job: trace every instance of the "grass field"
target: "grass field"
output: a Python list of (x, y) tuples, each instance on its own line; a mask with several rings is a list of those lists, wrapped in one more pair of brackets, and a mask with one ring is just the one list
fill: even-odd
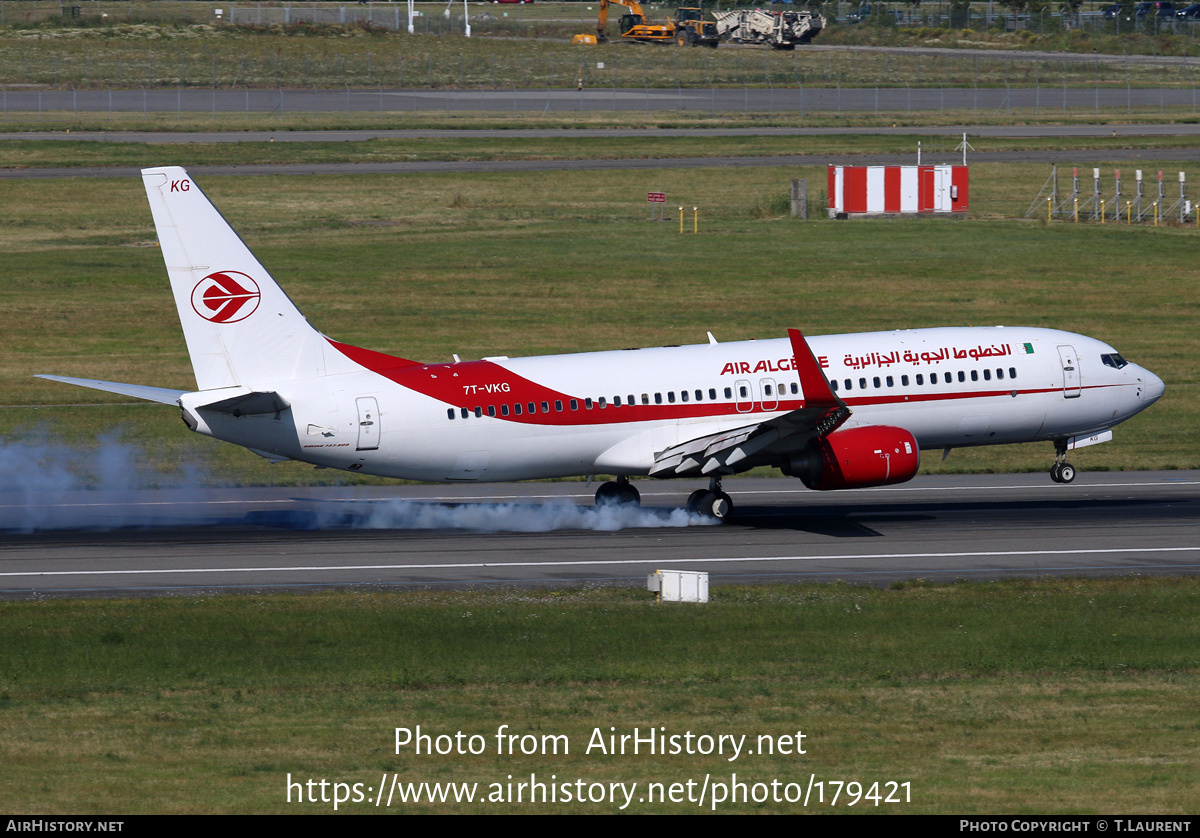
[[(369, 140), (345, 142), (242, 142), (218, 145), (201, 143), (117, 143), (64, 140), (10, 140), (0, 143), (0, 168), (140, 166), (152, 155), (188, 161), (188, 166), (223, 165), (509, 160), (638, 160), (680, 157), (719, 157), (808, 155), (887, 154), (914, 155), (918, 141), (925, 153), (949, 158), (960, 141), (957, 137), (904, 135), (886, 136), (846, 134), (823, 136), (654, 137), (641, 140), (604, 137), (497, 138), (466, 136)], [(1124, 157), (1135, 155), (1140, 149), (1191, 148), (1197, 142), (1192, 136), (1167, 137), (1105, 137), (1073, 139), (1072, 146), (1082, 151), (1103, 151)], [(977, 151), (1032, 151), (1062, 148), (1062, 139), (1050, 138), (975, 138), (970, 141)]]
[[(425, 18), (447, 32), (407, 34), (351, 27), (328, 29), (259, 28), (145, 23), (53, 28), (0, 27), (0, 75), (13, 89), (212, 87), (220, 89), (386, 87), (437, 89), (575, 87), (580, 78), (588, 88), (823, 87), (1071, 87), (1142, 87), (1193, 88), (1200, 78), (1196, 67), (1183, 64), (1160, 65), (1126, 60), (1137, 39), (1123, 40), (1114, 52), (1084, 61), (988, 54), (993, 40), (972, 40), (970, 33), (952, 32), (913, 45), (932, 47), (934, 51), (868, 52), (851, 50), (679, 49), (615, 42), (582, 48), (568, 43), (572, 31), (594, 31), (594, 20), (556, 27), (555, 32), (517, 31), (463, 38), (439, 14)], [(1195, 53), (1197, 41), (1183, 38), (1178, 51)], [(939, 48), (978, 49), (975, 55), (956, 54)], [(869, 40), (877, 43), (896, 36), (876, 32)], [(1142, 45), (1156, 49), (1170, 40), (1150, 40)], [(1079, 52), (1093, 53), (1092, 46), (1076, 43)]]
[[(0, 603), (0, 751), (5, 765), (4, 808), (8, 813), (287, 812), (330, 811), (332, 804), (286, 804), (286, 776), (378, 785), (382, 772), (396, 772), (406, 781), (504, 783), (526, 779), (640, 782), (730, 781), (733, 772), (744, 782), (831, 780), (911, 783), (911, 804), (838, 806), (810, 804), (809, 811), (1007, 813), (1188, 813), (1200, 804), (1193, 773), (1200, 718), (1192, 696), (1200, 660), (1199, 583), (1193, 578), (898, 586), (885, 591), (838, 586), (718, 587), (709, 606), (653, 607), (645, 591), (608, 589), (530, 592), (370, 594)], [(585, 754), (593, 733), (660, 727), (670, 734), (804, 735), (805, 755), (663, 756)], [(429, 734), (483, 734), (487, 751), (477, 756), (396, 754), (394, 728), (419, 726)], [(504, 723), (516, 734), (565, 736), (570, 754), (498, 756), (493, 734)], [(616, 812), (618, 805), (492, 804), (470, 805), (473, 812)], [(719, 805), (724, 812), (801, 812), (797, 803)], [(626, 811), (671, 813), (708, 810), (694, 803), (639, 804)], [(399, 807), (407, 811), (466, 811), (466, 803)]]

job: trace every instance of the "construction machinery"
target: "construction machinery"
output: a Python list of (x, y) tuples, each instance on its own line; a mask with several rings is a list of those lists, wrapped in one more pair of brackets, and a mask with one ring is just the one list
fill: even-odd
[(736, 43), (765, 44), (777, 49), (791, 50), (798, 44), (807, 44), (824, 28), (825, 20), (822, 15), (808, 11), (789, 11), (779, 12), (755, 9), (715, 12), (715, 26), (719, 36)]
[(621, 16), (619, 23), (619, 32), (621, 40), (656, 43), (675, 43), (681, 46), (703, 46), (716, 47), (720, 40), (715, 22), (703, 20), (703, 10), (698, 6), (693, 7), (683, 6), (678, 8), (674, 19), (669, 18), (665, 24), (650, 24), (638, 0), (600, 0), (600, 8), (596, 39), (600, 42), (608, 42), (606, 30), (609, 6), (613, 4), (626, 7), (629, 11)]

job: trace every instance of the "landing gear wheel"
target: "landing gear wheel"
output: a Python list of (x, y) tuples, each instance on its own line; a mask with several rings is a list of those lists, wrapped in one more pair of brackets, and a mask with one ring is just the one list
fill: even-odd
[(728, 520), (732, 513), (733, 505), (730, 496), (722, 492), (715, 492), (708, 490), (696, 490), (688, 499), (688, 511), (722, 522)]
[(701, 511), (707, 516), (723, 522), (731, 516), (733, 509), (732, 498), (723, 492), (712, 493), (708, 492), (703, 500)]
[(1058, 482), (1066, 484), (1071, 482), (1075, 479), (1076, 473), (1075, 468), (1070, 464), (1065, 462), (1058, 465)]
[(1060, 475), (1060, 463), (1055, 463), (1050, 470), (1050, 476), (1053, 482), (1059, 483), (1062, 482)]
[(610, 481), (601, 485), (595, 495), (595, 506), (618, 505), (640, 506), (640, 492), (625, 479), (620, 479), (616, 481)]

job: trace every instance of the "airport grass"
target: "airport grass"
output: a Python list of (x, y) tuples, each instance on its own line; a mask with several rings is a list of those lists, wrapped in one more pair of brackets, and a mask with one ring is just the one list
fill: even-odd
[[(815, 334), (948, 325), (1021, 325), (1059, 327), (1103, 338), (1165, 378), (1168, 392), (1152, 409), (1116, 429), (1116, 443), (1079, 451), (1075, 464), (1083, 469), (1200, 468), (1196, 359), (1200, 346), (1194, 251), (1200, 232), (1193, 227), (1074, 224), (1020, 218), (1048, 174), (1046, 165), (983, 164), (972, 167), (972, 218), (965, 221), (902, 220), (847, 223), (786, 218), (789, 179), (807, 175), (813, 212), (823, 203), (823, 168), (659, 170), (451, 175), (203, 178), (201, 184), (319, 329), (344, 341), (421, 360), (581, 351), (627, 346), (704, 342), (707, 329), (723, 341), (774, 336), (795, 325)], [(194, 385), (140, 182), (135, 179), (55, 179), (0, 182), (0, 238), (8, 277), (0, 291), (8, 351), (0, 362), (0, 434), (8, 445), (55, 439), (60, 446), (103, 444), (115, 427), (127, 442), (146, 448), (146, 463), (170, 482), (183, 464), (215, 483), (283, 484), (350, 480), (295, 464), (266, 465), (244, 451), (187, 434), (174, 410), (32, 378), (37, 372), (188, 388)], [(1050, 458), (1049, 445), (958, 450), (945, 463), (927, 455), (927, 471), (1043, 470)], [(649, 223), (645, 191), (666, 190), (672, 207), (665, 223)], [(699, 207), (700, 235), (690, 234), (692, 206)], [(687, 204), (685, 234), (679, 234), (677, 205)], [(147, 163), (187, 162), (165, 152)]]
[[(447, 136), (331, 142), (285, 142), (263, 141), (228, 143), (182, 143), (100, 142), (85, 140), (11, 140), (0, 142), (0, 168), (142, 166), (151, 156), (187, 162), (189, 166), (230, 165), (366, 163), (434, 161), (443, 162), (566, 160), (648, 160), (670, 158), (764, 157), (796, 155), (822, 156), (898, 154), (914, 155), (919, 141), (924, 153), (950, 159), (962, 139), (948, 136), (838, 134), (817, 136), (757, 136), (656, 137), (640, 139), (625, 137), (521, 137), (505, 142), (495, 137)], [(1141, 150), (1195, 147), (1195, 137), (1113, 137), (1063, 139), (1051, 137), (972, 137), (970, 141), (976, 152), (1061, 150), (1068, 144), (1071, 149), (1124, 156), (1135, 155)]]
[[(520, 782), (534, 772), (542, 781), (631, 782), (730, 782), (834, 780), (911, 783), (912, 803), (848, 807), (810, 804), (809, 811), (1009, 813), (1187, 813), (1200, 805), (1194, 774), (1200, 711), (1193, 694), (1200, 663), (1200, 580), (1189, 579), (1051, 580), (935, 585), (915, 581), (883, 590), (837, 585), (715, 586), (709, 606), (653, 605), (649, 594), (635, 589), (365, 593), (0, 603), (0, 749), (5, 767), (5, 809), (8, 813), (331, 812), (332, 805), (287, 803), (286, 775), (377, 786), (382, 772), (398, 772), (405, 781)], [(661, 727), (669, 734), (804, 735), (805, 755), (639, 756), (585, 753), (594, 731), (623, 733)], [(419, 726), (427, 734), (482, 734), (487, 752), (478, 756), (396, 754), (394, 728)], [(503, 723), (515, 734), (567, 736), (569, 755), (497, 755), (494, 734)], [(476, 805), (474, 812), (613, 812), (616, 805)], [(724, 812), (801, 812), (797, 803), (721, 805)], [(635, 804), (629, 812), (702, 812), (696, 803)], [(406, 805), (405, 811), (465, 811), (465, 805)]]
[[(270, 27), (193, 24), (120, 23), (103, 26), (32, 26), (17, 22), (0, 30), (0, 77), (18, 89), (245, 88), (343, 89), (350, 88), (469, 89), (482, 87), (508, 89), (574, 88), (581, 78), (587, 88), (670, 88), (905, 87), (1125, 87), (1193, 88), (1200, 78), (1194, 66), (1129, 62), (1124, 54), (1138, 50), (1195, 55), (1197, 40), (1184, 38), (1101, 40), (1110, 55), (1093, 54), (1088, 61), (989, 53), (1000, 42), (949, 31), (924, 41), (934, 49), (885, 52), (847, 48), (778, 50), (730, 48), (684, 50), (614, 42), (582, 48), (568, 42), (575, 31), (594, 31), (594, 20), (557, 24), (551, 32), (528, 28), (463, 38), (438, 16), (426, 21), (447, 31), (412, 34), (360, 27)], [(890, 34), (863, 30), (861, 34), (834, 35), (824, 40), (886, 39)], [(1092, 53), (1092, 49), (1072, 33), (1073, 51)], [(977, 50), (973, 55), (936, 47)]]

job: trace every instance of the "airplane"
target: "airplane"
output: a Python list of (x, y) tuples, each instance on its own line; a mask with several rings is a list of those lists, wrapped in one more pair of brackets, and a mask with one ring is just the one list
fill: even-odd
[(614, 475), (596, 490), (596, 504), (640, 502), (630, 477), (708, 478), (688, 499), (688, 510), (723, 521), (734, 509), (721, 478), (759, 466), (772, 466), (817, 491), (905, 483), (918, 473), (921, 451), (1050, 440), (1056, 453), (1050, 477), (1061, 484), (1075, 480), (1066, 452), (1112, 439), (1112, 427), (1153, 405), (1164, 393), (1164, 381), (1095, 338), (1053, 329), (1016, 327), (934, 328), (812, 337), (790, 328), (786, 338), (719, 343), (710, 332), (704, 344), (543, 356), (423, 363), (337, 342), (314, 329), (183, 167), (142, 169), (142, 176), (196, 379), (195, 392), (45, 374), (39, 377), (176, 406), (191, 431), (243, 446), (273, 462), (291, 459), (330, 469), (429, 482), (462, 483)]

